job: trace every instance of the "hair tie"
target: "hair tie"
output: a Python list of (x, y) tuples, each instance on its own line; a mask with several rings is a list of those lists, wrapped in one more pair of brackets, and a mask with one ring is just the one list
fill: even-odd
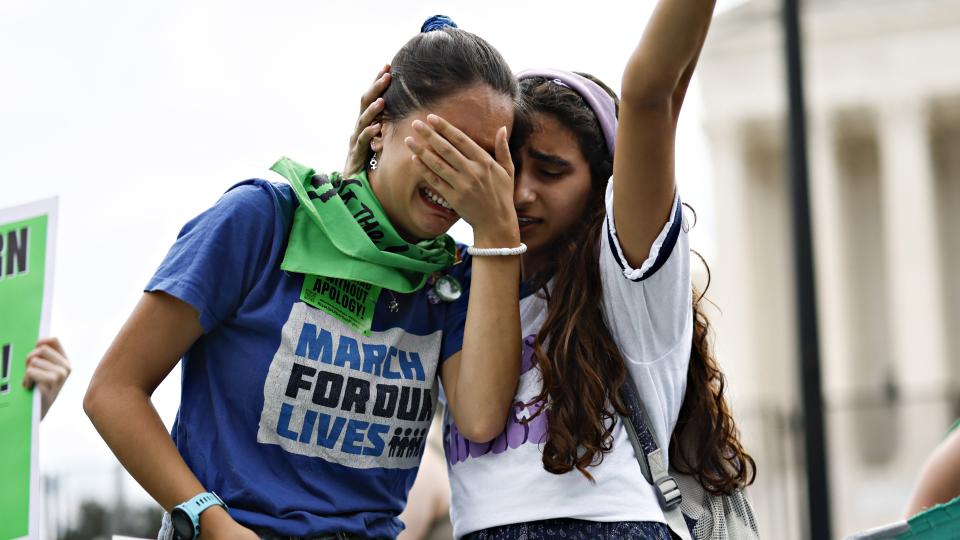
[(423, 24), (421, 28), (421, 32), (424, 33), (442, 29), (445, 27), (458, 28), (457, 24), (449, 17), (444, 15), (435, 15), (428, 18)]

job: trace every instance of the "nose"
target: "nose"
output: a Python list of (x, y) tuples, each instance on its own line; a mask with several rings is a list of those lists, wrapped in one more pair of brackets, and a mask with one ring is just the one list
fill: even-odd
[(515, 174), (514, 201), (515, 208), (520, 209), (525, 208), (535, 201), (536, 197), (536, 191), (535, 186), (536, 180), (529, 174), (524, 172), (523, 167)]

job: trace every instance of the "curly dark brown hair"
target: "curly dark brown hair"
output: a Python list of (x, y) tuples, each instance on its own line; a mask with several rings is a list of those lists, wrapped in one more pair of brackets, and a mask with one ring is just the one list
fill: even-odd
[[(548, 434), (543, 450), (543, 467), (551, 473), (563, 474), (575, 469), (592, 480), (588, 467), (598, 465), (613, 446), (612, 434), (619, 414), (627, 413), (618, 391), (628, 375), (624, 360), (607, 327), (602, 310), (602, 282), (598, 263), (602, 222), (605, 218), (605, 185), (612, 172), (612, 160), (595, 115), (577, 93), (540, 76), (520, 81), (529, 114), (548, 114), (573, 132), (590, 167), (592, 180), (586, 211), (569, 235), (553, 246), (552, 265), (535, 277), (548, 301), (547, 317), (536, 338), (534, 351), (544, 383), (537, 400), (550, 405), (542, 409), (548, 416)], [(725, 398), (725, 380), (709, 347), (710, 324), (703, 310), (704, 294), (694, 288), (692, 306), (694, 322), (692, 350), (687, 378), (687, 388), (670, 445), (671, 464), (678, 472), (694, 475), (708, 491), (727, 494), (754, 481), (755, 461), (744, 449)], [(597, 78), (581, 73), (604, 88), (620, 106), (615, 93)], [(545, 286), (548, 279), (554, 280), (549, 292)]]

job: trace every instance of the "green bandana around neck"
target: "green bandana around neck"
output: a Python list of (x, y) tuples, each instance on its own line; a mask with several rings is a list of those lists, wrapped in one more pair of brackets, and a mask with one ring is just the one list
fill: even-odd
[(286, 271), (305, 274), (301, 297), (303, 301), (326, 312), (365, 335), (369, 335), (375, 306), (382, 288), (402, 293), (414, 292), (422, 288), (430, 275), (453, 264), (456, 254), (454, 241), (447, 235), (415, 243), (406, 242), (392, 225), (370, 186), (365, 171), (349, 178), (343, 178), (337, 173), (325, 176), (284, 156), (270, 168), (289, 180), (299, 201), (281, 268)]

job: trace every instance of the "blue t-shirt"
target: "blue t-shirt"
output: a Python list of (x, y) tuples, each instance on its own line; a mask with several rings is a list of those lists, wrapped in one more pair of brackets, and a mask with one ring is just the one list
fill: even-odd
[[(211, 208), (187, 223), (145, 290), (163, 292), (189, 303), (199, 314), (204, 333), (182, 358), (182, 391), (180, 407), (171, 434), (181, 455), (206, 489), (215, 491), (228, 505), (230, 514), (243, 525), (283, 535), (307, 536), (340, 531), (376, 538), (396, 536), (403, 527), (397, 517), (405, 505), (406, 495), (415, 478), (437, 398), (439, 364), (461, 348), (466, 300), (449, 304), (437, 301), (428, 286), (411, 295), (385, 291), (379, 296), (370, 336), (363, 336), (326, 313), (299, 300), (304, 276), (279, 269), (297, 202), (290, 186), (250, 179), (233, 187)], [(452, 271), (466, 288), (467, 270), (455, 266)], [(394, 299), (399, 309), (394, 312), (387, 307)]]

